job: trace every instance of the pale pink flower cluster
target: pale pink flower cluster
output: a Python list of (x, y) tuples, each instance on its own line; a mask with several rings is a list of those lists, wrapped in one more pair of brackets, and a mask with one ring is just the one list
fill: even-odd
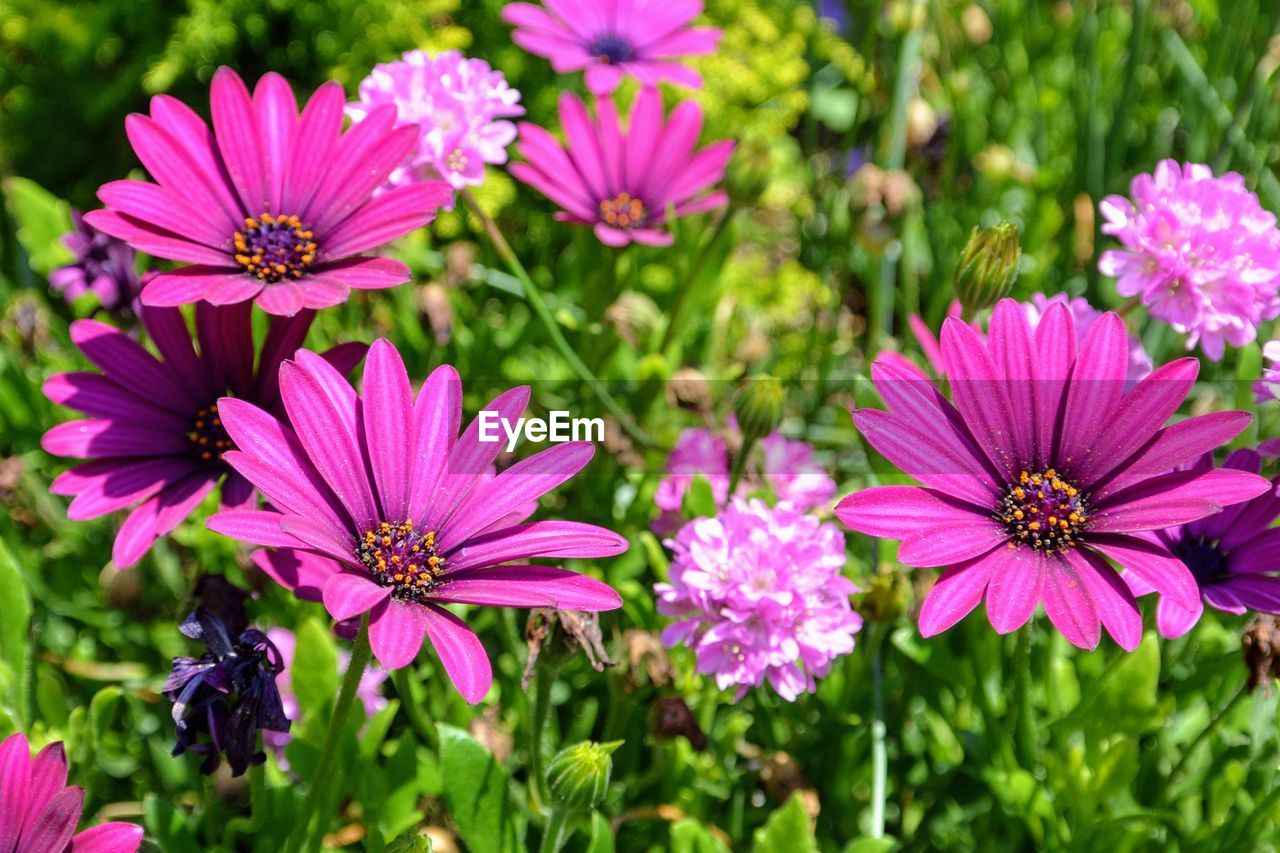
[(1280, 236), (1275, 215), (1263, 209), (1256, 195), (1248, 190), (1242, 177), (1234, 172), (1216, 178), (1208, 166), (1164, 160), (1152, 174), (1137, 175), (1130, 184), (1131, 199), (1113, 195), (1102, 200), (1103, 232), (1117, 237), (1124, 248), (1105, 251), (1099, 261), (1100, 272), (1116, 278), (1119, 292), (1125, 296), (1140, 296), (1152, 315), (1187, 335), (1188, 350), (1198, 344), (1212, 360), (1221, 360), (1226, 345), (1243, 346), (1255, 340), (1260, 325), (1280, 315)]
[(1280, 339), (1269, 342), (1263, 349), (1263, 356), (1271, 364), (1264, 369), (1261, 377), (1255, 385), (1256, 402), (1261, 403), (1271, 400), (1280, 400)]
[(508, 85), (503, 74), (482, 60), (467, 58), (455, 50), (433, 56), (418, 50), (407, 52), (397, 61), (377, 65), (359, 85), (359, 101), (346, 105), (347, 116), (357, 122), (379, 107), (390, 103), (397, 108), (397, 126), (416, 125), (419, 130), (418, 143), (406, 163), (391, 173), (390, 182), (393, 186), (441, 178), (457, 190), (482, 183), (485, 164), (501, 164), (507, 162), (507, 148), (517, 137), (516, 125), (504, 119), (523, 115), (519, 92)]
[(862, 621), (848, 601), (856, 586), (841, 574), (846, 562), (844, 535), (834, 523), (824, 522), (787, 503), (772, 507), (760, 500), (734, 497), (716, 517), (695, 519), (665, 543), (674, 553), (667, 582), (655, 585), (659, 613), (679, 619), (662, 632), (662, 641), (670, 647), (685, 643), (695, 651), (698, 672), (714, 676), (719, 689), (737, 688), (737, 698), (767, 681), (782, 698), (792, 702), (803, 692), (812, 692), (837, 657), (851, 652)]

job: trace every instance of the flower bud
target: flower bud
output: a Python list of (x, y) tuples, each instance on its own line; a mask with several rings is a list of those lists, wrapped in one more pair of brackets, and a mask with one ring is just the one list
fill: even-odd
[(551, 761), (547, 769), (549, 789), (556, 803), (567, 808), (587, 808), (595, 806), (603, 797), (607, 789), (612, 770), (612, 754), (623, 742), (618, 741), (602, 744), (589, 741), (584, 741), (561, 750)]
[(734, 402), (734, 409), (745, 443), (759, 439), (773, 432), (781, 421), (785, 402), (785, 392), (779, 380), (765, 373), (748, 379), (735, 395)]
[(955, 294), (967, 310), (974, 311), (991, 306), (1008, 295), (1017, 276), (1021, 253), (1017, 227), (1009, 222), (1002, 222), (991, 228), (981, 229), (975, 227), (962, 254), (955, 276)]

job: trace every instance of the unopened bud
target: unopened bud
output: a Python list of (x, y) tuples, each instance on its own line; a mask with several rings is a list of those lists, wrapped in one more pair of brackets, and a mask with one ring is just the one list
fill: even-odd
[(552, 759), (547, 769), (549, 789), (556, 803), (567, 808), (587, 808), (595, 806), (605, 796), (612, 770), (612, 753), (623, 743), (619, 740), (603, 744), (585, 741), (563, 749)]
[(734, 398), (734, 410), (745, 442), (753, 441), (772, 433), (781, 421), (785, 403), (785, 392), (780, 381), (772, 376), (763, 374), (747, 379)]
[(1007, 222), (1002, 222), (991, 228), (974, 229), (963, 252), (955, 277), (955, 294), (967, 310), (974, 311), (991, 306), (1008, 295), (1017, 276), (1021, 252), (1017, 226)]

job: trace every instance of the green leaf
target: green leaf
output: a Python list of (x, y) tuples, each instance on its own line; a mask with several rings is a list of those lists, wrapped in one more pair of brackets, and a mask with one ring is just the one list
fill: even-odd
[(764, 825), (754, 833), (754, 848), (757, 853), (818, 853), (818, 846), (813, 831), (809, 815), (799, 794), (795, 792), (783, 806), (773, 812)]
[(313, 619), (307, 619), (297, 629), (296, 650), (291, 672), (294, 690), (298, 698), (301, 719), (324, 719), (327, 726), (326, 709), (330, 708), (335, 700), (339, 683), (337, 651), (330, 630)]
[(31, 608), (30, 598), (16, 562), (4, 542), (0, 540), (0, 599), (4, 608), (4, 618), (0, 620), (0, 676), (0, 687), (8, 688), (0, 695), (0, 706), (8, 709), (17, 720), (24, 722), (27, 717), (22, 699), (27, 669), (27, 645)]
[(187, 815), (177, 810), (165, 800), (154, 794), (147, 794), (144, 800), (143, 810), (146, 832), (155, 838), (161, 850), (196, 850), (200, 848), (193, 831), (187, 824)]
[(899, 842), (895, 839), (887, 837), (877, 838), (866, 837), (850, 841), (843, 849), (843, 853), (888, 853), (899, 848)]
[(593, 811), (591, 817), (590, 837), (586, 853), (614, 853), (615, 849), (614, 835), (608, 820), (599, 811)]
[(4, 184), (11, 212), (17, 224), (17, 239), (27, 254), (31, 268), (45, 278), (52, 270), (72, 260), (72, 254), (59, 239), (72, 228), (69, 205), (32, 181), (12, 176)]
[(728, 853), (729, 849), (702, 824), (695, 819), (686, 818), (672, 824), (670, 831), (670, 853)]
[(685, 493), (682, 505), (682, 511), (685, 516), (690, 518), (705, 517), (714, 517), (717, 513), (717, 507), (710, 483), (703, 475), (695, 475)]
[(463, 730), (446, 724), (437, 724), (442, 774), (447, 781), (443, 793), (450, 815), (457, 827), (459, 835), (470, 849), (501, 853), (518, 849), (511, 817), (506, 770), (485, 747)]

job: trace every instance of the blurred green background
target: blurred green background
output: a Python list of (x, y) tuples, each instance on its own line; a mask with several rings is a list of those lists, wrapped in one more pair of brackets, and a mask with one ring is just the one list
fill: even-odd
[[(598, 674), (578, 655), (554, 678), (551, 744), (623, 738), (607, 799), (574, 837), (573, 850), (758, 850), (1277, 849), (1280, 748), (1273, 691), (1244, 695), (1201, 741), (1211, 719), (1244, 685), (1240, 619), (1208, 616), (1188, 638), (1159, 643), (1152, 630), (1133, 656), (1108, 643), (1084, 655), (1039, 623), (1028, 650), (992, 633), (980, 614), (927, 643), (916, 634), (912, 610), (930, 579), (850, 533), (850, 573), (866, 591), (867, 629), (815, 694), (790, 705), (761, 690), (737, 704), (694, 673), (691, 654), (656, 648), (652, 584), (665, 577), (666, 557), (650, 527), (657, 473), (680, 428), (724, 421), (734, 382), (763, 371), (788, 380), (787, 434), (813, 442), (846, 493), (887, 475), (850, 427), (846, 403), (878, 404), (861, 377), (880, 349), (914, 349), (905, 318), (919, 312), (936, 328), (952, 297), (951, 274), (970, 228), (1007, 218), (1021, 228), (1024, 263), (1015, 296), (1066, 291), (1106, 308), (1121, 301), (1098, 272), (1097, 201), (1167, 156), (1240, 171), (1271, 211), (1278, 211), (1280, 5), (1270, 0), (824, 2), (708, 0), (704, 19), (726, 31), (719, 53), (697, 60), (706, 88), (667, 97), (696, 97), (708, 113), (704, 138), (740, 140), (730, 172), (731, 213), (680, 222), (676, 249), (605, 250), (584, 230), (555, 225), (546, 200), (494, 169), (476, 195), (511, 239), (571, 342), (640, 427), (632, 436), (616, 429), (585, 474), (549, 498), (546, 513), (606, 524), (632, 539), (628, 555), (588, 569), (619, 587), (628, 605), (602, 620), (607, 648), (620, 665)], [(302, 93), (331, 78), (353, 90), (372, 65), (410, 49), (457, 49), (492, 62), (523, 94), (530, 121), (553, 128), (559, 91), (582, 86), (513, 46), (496, 0), (189, 0), (0, 0), (0, 163), (5, 189), (0, 238), (0, 735), (21, 727), (37, 740), (66, 739), (75, 781), (88, 789), (87, 814), (142, 821), (160, 850), (278, 848), (297, 804), (287, 776), (272, 766), (266, 792), (198, 775), (195, 760), (168, 758), (173, 725), (158, 690), (171, 657), (195, 651), (176, 631), (199, 573), (224, 574), (259, 591), (254, 620), (296, 628), (305, 639), (296, 677), (304, 713), (289, 758), (302, 777), (314, 762), (339, 675), (324, 615), (250, 573), (243, 550), (191, 521), (129, 573), (106, 564), (117, 519), (71, 524), (47, 484), (65, 465), (38, 450), (41, 432), (67, 416), (38, 392), (46, 376), (85, 365), (67, 339), (68, 322), (96, 311), (92, 300), (65, 305), (44, 278), (68, 257), (58, 242), (71, 206), (91, 210), (97, 185), (140, 170), (124, 136), (124, 116), (166, 91), (205, 111), (210, 75), (225, 63), (249, 79), (276, 69)], [(385, 717), (348, 740), (356, 769), (329, 842), (379, 851), (400, 834), (430, 826), (437, 850), (536, 846), (542, 819), (528, 808), (529, 703), (521, 689), (523, 612), (475, 610), (468, 615), (495, 660), (495, 691), (473, 710), (449, 688), (432, 655), (422, 654)], [(603, 414), (539, 327), (472, 217), (455, 210), (396, 249), (418, 274), (413, 285), (358, 297), (318, 319), (309, 344), (391, 337), (418, 379), (444, 361), (464, 376), (469, 414), (501, 388), (533, 382), (536, 408)], [(1204, 367), (1190, 411), (1250, 405), (1261, 355), (1251, 346)], [(879, 678), (887, 736), (888, 786), (882, 838), (872, 815), (874, 685)], [(1182, 341), (1138, 310), (1128, 317), (1157, 364), (1182, 354)], [(694, 370), (712, 380), (709, 399), (676, 400), (671, 380)], [(1274, 402), (1242, 442), (1278, 434)]]

